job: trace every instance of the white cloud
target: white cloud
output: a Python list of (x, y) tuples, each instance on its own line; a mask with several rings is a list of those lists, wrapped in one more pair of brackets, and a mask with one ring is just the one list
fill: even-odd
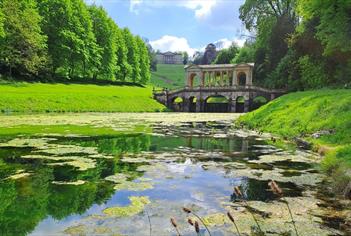
[(185, 7), (189, 9), (194, 10), (196, 18), (199, 19), (204, 18), (209, 15), (211, 14), (211, 9), (219, 2), (216, 0), (190, 0), (186, 1), (179, 1), (178, 5)]
[(195, 16), (197, 19), (201, 19), (206, 17), (211, 14), (211, 10), (218, 2), (219, 1), (224, 1), (222, 0), (130, 0), (130, 11), (137, 14), (139, 13), (139, 9), (144, 8), (142, 9), (151, 8), (160, 8), (168, 6), (179, 7), (183, 7), (194, 11)]
[(130, 5), (129, 10), (134, 13), (137, 14), (139, 14), (139, 10), (138, 6), (139, 6), (144, 2), (141, 0), (130, 0)]
[[(151, 46), (156, 50), (160, 50), (162, 52), (170, 51), (173, 52), (182, 51), (186, 51), (189, 55), (191, 58), (197, 50), (198, 51), (203, 52), (205, 49), (207, 45), (203, 45), (203, 47), (199, 48), (194, 48), (190, 47), (190, 46), (187, 39), (183, 37), (180, 37), (168, 35), (164, 35), (159, 39), (152, 41), (150, 41)], [(245, 40), (246, 39), (235, 38), (231, 40), (227, 38), (223, 38), (213, 42), (217, 47), (218, 50), (226, 48), (228, 48), (232, 45), (233, 41), (235, 43), (240, 47), (244, 46)]]
[(156, 50), (160, 50), (162, 52), (170, 51), (174, 52), (179, 51), (185, 51), (191, 56), (193, 55), (196, 50), (196, 49), (190, 47), (188, 42), (186, 38), (173, 36), (169, 35), (165, 35), (161, 37), (161, 38), (154, 41), (150, 41), (151, 46)]

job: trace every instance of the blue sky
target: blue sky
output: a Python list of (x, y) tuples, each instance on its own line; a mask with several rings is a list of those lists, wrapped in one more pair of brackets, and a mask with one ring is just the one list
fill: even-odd
[(244, 29), (239, 17), (239, 7), (243, 4), (244, 0), (85, 0), (89, 3), (95, 3), (104, 7), (120, 27), (128, 27), (133, 33), (149, 39), (152, 46), (156, 49), (163, 51), (187, 51), (191, 54), (196, 50), (201, 50), (209, 43), (222, 42), (223, 47), (227, 47), (234, 41), (241, 46), (246, 39), (240, 37)]

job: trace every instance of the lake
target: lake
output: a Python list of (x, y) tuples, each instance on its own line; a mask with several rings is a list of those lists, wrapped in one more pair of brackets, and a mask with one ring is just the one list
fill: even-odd
[[(125, 113), (121, 114), (92, 113), (86, 114), (30, 115), (0, 116), (0, 235), (176, 235), (175, 229), (170, 222), (170, 218), (174, 218), (182, 235), (195, 235), (194, 227), (187, 222), (188, 218), (198, 220), (194, 215), (185, 213), (181, 207), (187, 207), (201, 217), (213, 235), (235, 235), (236, 229), (226, 215), (228, 211), (233, 215), (240, 232), (244, 235), (259, 230), (255, 218), (260, 228), (268, 235), (296, 235), (288, 209), (289, 205), (299, 235), (342, 235), (334, 223), (337, 219), (326, 217), (337, 210), (327, 205), (333, 200), (323, 193), (324, 177), (318, 170), (319, 156), (309, 151), (295, 150), (288, 145), (280, 148), (274, 145), (269, 134), (262, 134), (233, 127), (236, 114)], [(270, 180), (275, 180), (283, 191), (283, 197), (276, 196), (267, 185)], [(237, 196), (233, 190), (235, 186), (239, 187), (243, 196)], [(200, 223), (200, 235), (207, 235), (205, 227)]]

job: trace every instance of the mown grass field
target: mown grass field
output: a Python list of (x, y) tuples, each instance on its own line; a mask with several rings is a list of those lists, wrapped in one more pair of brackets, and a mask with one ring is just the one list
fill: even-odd
[(152, 87), (123, 86), (103, 85), (105, 86), (84, 84), (57, 84), (27, 83), (14, 83), (10, 84), (0, 84), (0, 113), (34, 113), (57, 112), (148, 112), (163, 111), (165, 107), (152, 99)]
[(156, 87), (164, 88), (168, 88), (172, 89), (173, 88), (182, 87), (185, 85), (184, 78), (185, 76), (184, 65), (159, 64), (157, 66), (157, 71), (151, 73), (151, 84)]
[[(351, 167), (351, 90), (322, 90), (291, 93), (275, 100), (262, 107), (239, 118), (238, 122), (244, 124), (250, 128), (258, 129), (263, 131), (277, 134), (287, 138), (301, 137), (312, 143), (314, 149), (326, 154), (321, 167), (326, 171), (337, 176), (341, 186), (351, 180), (351, 177), (340, 173), (346, 173)], [(321, 131), (330, 132), (330, 134), (323, 134), (318, 138), (313, 138), (312, 134), (316, 133)]]

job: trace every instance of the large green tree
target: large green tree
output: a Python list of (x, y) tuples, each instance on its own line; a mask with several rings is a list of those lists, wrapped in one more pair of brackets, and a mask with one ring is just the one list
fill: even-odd
[(140, 84), (145, 84), (149, 81), (151, 77), (150, 70), (150, 62), (148, 49), (144, 41), (138, 36), (137, 35), (135, 39), (139, 51), (139, 55), (140, 73), (140, 79), (138, 82), (142, 83)]
[(4, 16), (2, 12), (2, 10), (0, 7), (0, 38), (4, 36)]
[(42, 19), (37, 11), (36, 1), (32, 0), (2, 0), (0, 3), (1, 12), (3, 12), (4, 29), (3, 36), (0, 40), (0, 62), (8, 71), (10, 76), (12, 76), (13, 72), (20, 75), (37, 75), (45, 66), (47, 61), (46, 46), (46, 36), (41, 32), (40, 24)]
[(140, 55), (136, 39), (131, 33), (128, 28), (124, 28), (123, 30), (123, 34), (124, 38), (127, 48), (128, 54), (127, 52), (127, 57), (128, 63), (131, 67), (132, 68), (131, 72), (126, 79), (127, 81), (136, 82), (137, 82), (141, 80), (140, 59)]
[[(246, 0), (244, 4), (240, 8), (240, 17), (245, 24), (247, 29), (256, 33), (255, 46), (256, 50), (255, 55), (255, 74), (260, 83), (267, 85), (267, 79), (279, 64), (281, 60), (288, 52), (288, 39), (295, 30), (295, 28), (298, 23), (298, 17), (296, 13), (296, 0)], [(274, 86), (274, 82), (269, 84)]]
[(106, 12), (102, 7), (98, 7), (92, 4), (89, 9), (93, 23), (93, 30), (95, 35), (98, 48), (101, 53), (101, 60), (95, 74), (94, 73), (94, 78), (109, 80), (114, 80), (114, 75), (116, 71), (117, 61), (117, 56), (116, 33), (113, 20), (108, 16)]

